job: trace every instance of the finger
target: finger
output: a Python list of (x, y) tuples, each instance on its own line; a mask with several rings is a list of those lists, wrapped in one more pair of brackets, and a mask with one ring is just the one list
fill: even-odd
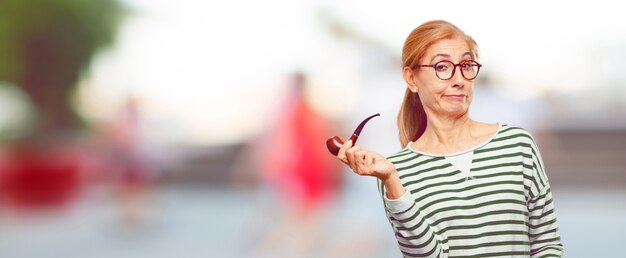
[(348, 162), (348, 166), (354, 171), (352, 172), (358, 173), (359, 171), (357, 167), (355, 155), (355, 153), (361, 149), (359, 146), (355, 146), (346, 150), (346, 155)]
[(370, 154), (371, 155), (366, 155), (366, 157), (364, 158), (364, 162), (367, 166), (371, 166), (370, 167), (374, 165), (374, 156)]
[(367, 151), (362, 149), (355, 152), (355, 160), (358, 164), (365, 165), (365, 161), (364, 163), (365, 158), (367, 155)]
[(365, 161), (366, 155), (367, 157), (366, 151), (362, 150), (355, 152), (355, 161), (357, 166), (358, 172), (359, 175), (363, 175), (367, 174), (370, 169), (367, 165)]
[(337, 158), (341, 160), (343, 163), (348, 164), (348, 161), (346, 155), (346, 150), (351, 147), (352, 147), (352, 140), (349, 140), (345, 142), (344, 143), (341, 147), (338, 152)]
[(361, 149), (359, 146), (355, 146), (346, 150), (346, 156), (348, 161), (348, 165), (349, 163), (350, 167), (354, 167), (356, 165), (355, 160), (355, 152), (359, 151)]

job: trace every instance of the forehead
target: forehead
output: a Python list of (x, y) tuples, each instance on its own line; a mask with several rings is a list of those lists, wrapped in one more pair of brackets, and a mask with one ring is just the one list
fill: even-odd
[(452, 58), (458, 58), (463, 56), (466, 52), (471, 52), (468, 45), (466, 41), (460, 38), (454, 38), (452, 39), (446, 39), (440, 40), (434, 43), (427, 49), (424, 59), (428, 61), (437, 55), (443, 54), (444, 55), (448, 55)]

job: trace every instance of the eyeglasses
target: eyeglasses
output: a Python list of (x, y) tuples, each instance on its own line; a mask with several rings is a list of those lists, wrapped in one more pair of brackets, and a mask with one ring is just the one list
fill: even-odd
[(471, 60), (467, 60), (463, 61), (458, 64), (454, 64), (453, 62), (446, 60), (435, 63), (434, 65), (418, 65), (418, 67), (432, 67), (435, 71), (437, 77), (442, 80), (449, 80), (454, 76), (457, 66), (461, 68), (460, 70), (463, 77), (468, 80), (472, 80), (476, 78), (482, 65), (475, 61)]

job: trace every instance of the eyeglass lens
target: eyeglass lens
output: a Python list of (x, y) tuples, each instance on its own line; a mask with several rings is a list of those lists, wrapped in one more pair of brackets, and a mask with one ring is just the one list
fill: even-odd
[[(435, 64), (434, 67), (438, 78), (445, 80), (452, 78), (455, 72), (456, 68), (454, 64), (450, 61), (442, 61)], [(479, 68), (477, 63), (473, 61), (464, 61), (459, 64), (460, 69), (463, 77), (469, 80), (474, 79), (477, 75)]]

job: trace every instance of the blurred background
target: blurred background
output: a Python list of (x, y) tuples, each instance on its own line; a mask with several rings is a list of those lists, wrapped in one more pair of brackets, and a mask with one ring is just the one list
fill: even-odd
[(401, 149), (395, 121), (405, 87), (401, 75), (400, 58), (403, 41), (411, 30), (427, 20), (446, 19), (459, 27), (478, 41), (482, 66), (469, 116), (479, 121), (517, 125), (528, 129), (537, 139), (553, 189), (560, 229), (568, 257), (618, 257), (626, 225), (626, 77), (623, 71), (626, 47), (626, 19), (622, 3), (607, 0), (503, 1), (320, 1), (306, 0), (292, 1), (36, 0), (0, 1), (0, 258), (67, 257), (400, 257), (373, 178), (357, 178), (325, 151), (324, 140), (334, 134), (346, 139), (362, 119), (377, 112), (382, 114), (368, 123), (358, 142), (363, 147), (388, 156)]

